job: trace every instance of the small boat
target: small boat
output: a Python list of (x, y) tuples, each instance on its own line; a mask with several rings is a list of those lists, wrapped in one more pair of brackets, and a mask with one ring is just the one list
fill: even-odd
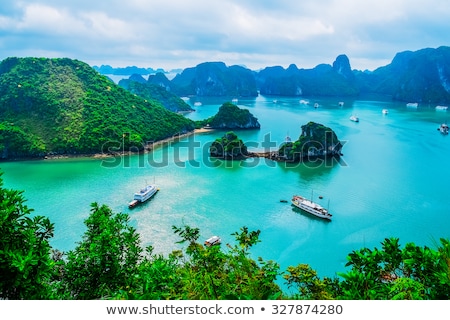
[(212, 237), (208, 239), (204, 242), (205, 246), (210, 247), (215, 245), (219, 245), (221, 242), (221, 238), (217, 236), (212, 236)]
[(194, 106), (202, 106), (202, 103), (198, 101), (194, 103)]
[(134, 197), (132, 201), (128, 203), (129, 208), (133, 208), (139, 204), (144, 202), (148, 200), (154, 196), (159, 190), (155, 185), (147, 185), (146, 187), (142, 189), (138, 192), (134, 194)]
[(445, 123), (443, 123), (443, 125), (442, 123), (438, 129), (442, 134), (447, 135), (449, 132), (449, 126)]
[(338, 106), (342, 107), (343, 105), (344, 107), (344, 103), (345, 102), (342, 101), (338, 102)]
[(287, 203), (288, 201), (284, 199), (281, 199), (280, 202), (283, 203)]
[(319, 108), (319, 104), (317, 103), (315, 103), (314, 106), (314, 108)]
[(355, 122), (359, 122), (359, 118), (357, 116), (353, 115), (350, 117), (351, 122), (352, 121)]
[(328, 211), (328, 210), (324, 208), (320, 205), (309, 200), (303, 197), (298, 195), (294, 195), (292, 199), (292, 204), (296, 207), (313, 215), (320, 218), (328, 220), (331, 220), (332, 216)]
[(447, 111), (448, 107), (449, 106), (441, 106), (439, 105), (435, 107), (435, 110), (438, 111)]
[(382, 112), (384, 114), (388, 114), (388, 109), (383, 109)]
[(416, 108), (418, 107), (418, 103), (416, 102), (412, 103), (412, 102), (408, 103), (405, 105), (410, 108)]
[(306, 105), (310, 103), (308, 102), (310, 101), (302, 99), (298, 102), (301, 104), (302, 104)]
[(238, 99), (237, 98), (233, 98), (232, 101), (233, 104), (237, 104), (238, 103)]

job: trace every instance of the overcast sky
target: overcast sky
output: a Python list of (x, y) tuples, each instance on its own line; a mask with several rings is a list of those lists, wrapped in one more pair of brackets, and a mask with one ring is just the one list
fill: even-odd
[(167, 69), (193, 67), (200, 63), (210, 61), (222, 61), (229, 65), (244, 65), (254, 70), (268, 66), (296, 64), (300, 68), (312, 68), (321, 63), (331, 64), (339, 54), (347, 54), (353, 69), (371, 70), (389, 63), (397, 52), (450, 45), (450, 5), (448, 0), (233, 0), (16, 0), (0, 0), (0, 60), (10, 56), (27, 57), (68, 57), (84, 61), (92, 65), (108, 64), (117, 67), (132, 65)]

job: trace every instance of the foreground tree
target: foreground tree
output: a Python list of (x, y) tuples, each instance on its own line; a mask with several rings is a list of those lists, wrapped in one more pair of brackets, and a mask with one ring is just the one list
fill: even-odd
[(372, 299), (412, 299), (416, 300), (425, 299), (450, 299), (450, 274), (449, 270), (450, 262), (450, 248), (448, 240), (441, 239), (441, 243), (437, 250), (433, 250), (427, 247), (420, 247), (412, 243), (407, 244), (401, 250), (397, 237), (383, 240), (381, 249), (376, 248), (372, 249), (365, 248), (349, 253), (347, 266), (351, 266), (351, 271), (340, 274), (344, 279), (340, 284), (342, 291), (341, 299), (367, 300)]
[(52, 277), (53, 262), (50, 258), (51, 247), (48, 240), (53, 236), (54, 226), (49, 219), (41, 216), (30, 217), (32, 210), (26, 206), (23, 192), (3, 188), (3, 181), (0, 174), (0, 299), (47, 299), (50, 293), (49, 284)]
[(90, 299), (107, 298), (112, 296), (121, 289), (129, 287), (133, 282), (134, 277), (138, 272), (140, 262), (142, 258), (139, 236), (134, 228), (129, 225), (129, 216), (122, 213), (115, 214), (107, 205), (100, 206), (93, 202), (90, 215), (85, 222), (87, 229), (82, 240), (73, 251), (68, 252), (67, 259), (63, 276), (61, 290), (71, 298), (80, 299)]

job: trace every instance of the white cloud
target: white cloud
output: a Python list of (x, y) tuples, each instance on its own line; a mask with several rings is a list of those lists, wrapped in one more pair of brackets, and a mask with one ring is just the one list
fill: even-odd
[(2, 4), (0, 10), (0, 60), (9, 56), (34, 55), (70, 56), (91, 63), (137, 65), (168, 68), (187, 67), (206, 61), (221, 60), (229, 64), (244, 64), (254, 68), (275, 65), (287, 66), (291, 63), (308, 68), (321, 63), (332, 63), (338, 54), (347, 54), (353, 67), (358, 69), (373, 68), (379, 63), (391, 60), (397, 52), (449, 44), (450, 10), (447, 0), (325, 0), (321, 1), (261, 0), (130, 0), (126, 1), (112, 0), (24, 0)]

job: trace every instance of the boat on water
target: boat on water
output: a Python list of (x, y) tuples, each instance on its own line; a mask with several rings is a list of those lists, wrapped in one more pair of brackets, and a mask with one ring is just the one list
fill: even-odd
[(135, 193), (133, 199), (129, 204), (129, 208), (132, 208), (139, 204), (144, 202), (148, 200), (154, 196), (159, 190), (155, 185), (147, 185), (146, 187), (141, 189), (139, 192)]
[(351, 122), (352, 121), (355, 122), (359, 122), (359, 118), (357, 116), (353, 115), (350, 117)]
[(382, 112), (384, 114), (388, 114), (388, 109), (383, 109)]
[(302, 99), (298, 101), (300, 102), (299, 103), (304, 105), (308, 105), (309, 103), (309, 101), (307, 100)]
[(440, 111), (447, 111), (448, 107), (449, 106), (443, 106), (439, 105), (435, 107), (435, 110)]
[(215, 245), (219, 245), (221, 242), (221, 238), (217, 236), (212, 236), (212, 237), (208, 239), (204, 242), (205, 246), (210, 247)]
[(438, 129), (442, 134), (447, 135), (449, 132), (449, 126), (445, 123), (443, 123), (443, 125), (442, 123)]
[(407, 103), (406, 106), (410, 108), (416, 108), (418, 107), (418, 103), (416, 102), (409, 102), (411, 103)]
[(317, 217), (328, 220), (331, 220), (332, 216), (328, 211), (327, 209), (316, 203), (303, 197), (298, 195), (294, 195), (291, 202), (296, 207)]

